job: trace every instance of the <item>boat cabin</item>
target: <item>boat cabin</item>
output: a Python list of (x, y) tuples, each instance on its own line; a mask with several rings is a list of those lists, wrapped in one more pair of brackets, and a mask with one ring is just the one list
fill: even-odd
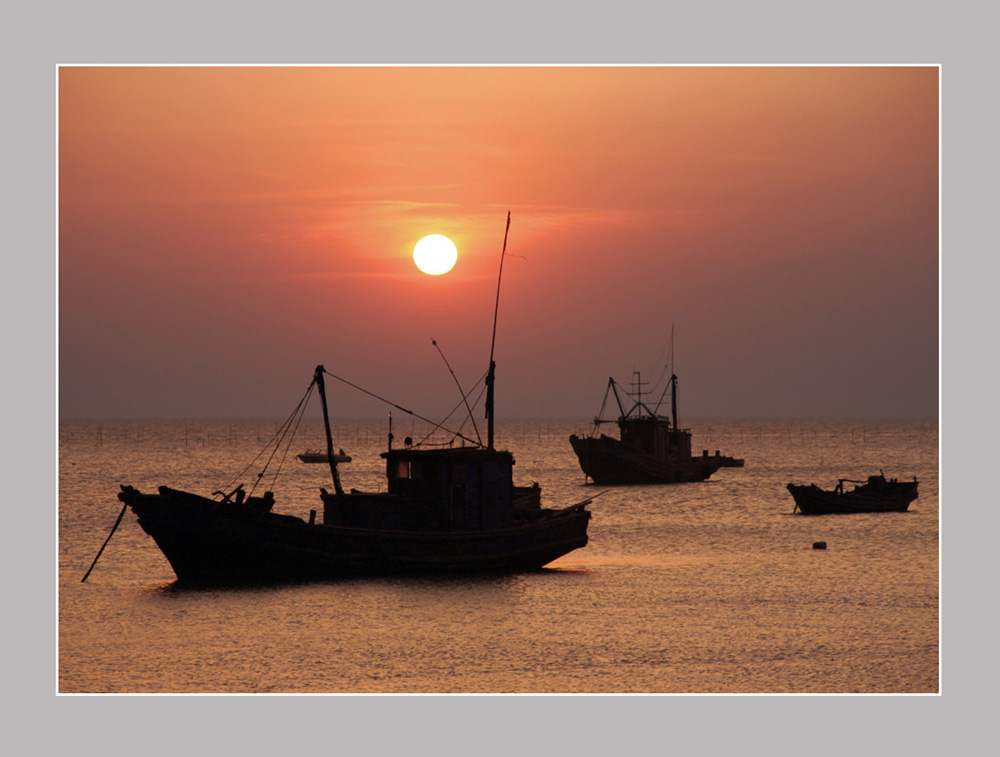
[(472, 531), (506, 526), (512, 522), (513, 513), (512, 456), (509, 452), (470, 448), (424, 450), (407, 448), (385, 452), (388, 493), (374, 494), (354, 491), (340, 495), (323, 492), (325, 524), (332, 525), (391, 530)]
[(620, 430), (622, 443), (632, 448), (663, 460), (672, 459), (686, 461), (691, 459), (691, 435), (686, 431), (675, 431), (666, 420), (657, 417), (643, 416), (645, 417), (620, 418), (618, 423)]

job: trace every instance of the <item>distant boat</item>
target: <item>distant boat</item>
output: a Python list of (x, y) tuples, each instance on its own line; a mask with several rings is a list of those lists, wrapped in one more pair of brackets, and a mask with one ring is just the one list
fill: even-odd
[[(314, 509), (307, 520), (273, 512), (274, 495), (266, 490), (261, 497), (245, 493), (242, 484), (228, 493), (220, 491), (209, 497), (161, 486), (154, 494), (123, 485), (117, 497), (134, 512), (142, 529), (154, 539), (181, 581), (223, 581), (308, 579), (359, 574), (414, 574), (418, 573), (535, 570), (588, 543), (589, 499), (558, 509), (540, 507), (540, 486), (515, 486), (512, 480), (513, 454), (495, 449), (493, 406), (495, 367), (492, 349), (485, 381), (488, 442), (483, 443), (452, 432), (462, 445), (424, 449), (409, 442), (401, 449), (392, 447), (391, 425), (385, 459), (387, 490), (378, 492), (343, 491), (338, 470), (338, 455), (334, 454), (326, 395), (323, 365), (317, 366), (306, 396), (316, 387), (321, 398), (327, 445), (325, 460), (330, 466), (335, 491), (320, 490), (322, 511), (320, 523)], [(305, 403), (301, 402), (284, 430), (296, 428)]]
[(714, 458), (720, 462), (720, 467), (744, 467), (745, 462), (743, 458), (736, 458), (729, 456), (721, 456), (718, 450), (716, 450)]
[(588, 436), (570, 435), (570, 442), (584, 474), (598, 485), (658, 484), (705, 481), (721, 467), (743, 467), (743, 459), (722, 456), (718, 451), (711, 457), (705, 449), (700, 457), (691, 456), (691, 432), (679, 428), (677, 421), (677, 376), (672, 374), (664, 393), (671, 390), (672, 419), (658, 414), (657, 408), (651, 409), (642, 401), (641, 376), (636, 372), (636, 391), (632, 393), (622, 392), (635, 400), (626, 412), (616, 381), (610, 377), (601, 411), (606, 406), (609, 395), (614, 396), (620, 412), (616, 422), (620, 431), (620, 440), (598, 432), (602, 424), (612, 422), (597, 416), (593, 433)]
[[(806, 515), (844, 513), (883, 512), (899, 512), (907, 510), (911, 502), (918, 497), (918, 480), (900, 482), (895, 479), (888, 480), (881, 474), (867, 477), (867, 481), (856, 481), (848, 479), (840, 479), (832, 491), (822, 490), (814, 484), (808, 486), (789, 483), (787, 487), (795, 502), (795, 509)], [(847, 491), (844, 486), (845, 483), (860, 484)]]
[[(296, 455), (304, 463), (328, 463), (330, 459), (328, 452), (326, 450), (312, 449)], [(352, 461), (352, 457), (346, 454), (342, 448), (339, 452), (334, 454), (334, 459), (336, 463), (348, 463)]]

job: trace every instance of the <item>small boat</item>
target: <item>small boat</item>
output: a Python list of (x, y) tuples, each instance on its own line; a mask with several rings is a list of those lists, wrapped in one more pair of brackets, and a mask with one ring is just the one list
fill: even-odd
[[(311, 449), (297, 455), (298, 458), (304, 463), (328, 463), (330, 458), (329, 453), (325, 450), (315, 449)], [(345, 453), (341, 448), (334, 456), (334, 460), (338, 464), (351, 462), (353, 458)]]
[[(888, 480), (881, 474), (869, 476), (866, 481), (840, 479), (832, 491), (823, 490), (814, 484), (806, 486), (789, 483), (787, 487), (796, 503), (793, 512), (797, 510), (806, 515), (842, 513), (885, 512), (901, 512), (907, 510), (911, 502), (918, 497), (918, 482), (915, 476), (913, 481), (897, 481), (895, 478)], [(844, 488), (846, 483), (859, 484), (848, 491)]]
[[(308, 519), (274, 512), (275, 498), (270, 490), (257, 497), (240, 485), (227, 493), (218, 490), (211, 497), (162, 486), (153, 494), (123, 484), (118, 498), (138, 517), (139, 525), (158, 545), (180, 580), (193, 582), (297, 580), (354, 575), (536, 570), (587, 544), (590, 498), (561, 508), (541, 508), (539, 486), (514, 486), (512, 474), (514, 455), (494, 448), (494, 362), (492, 349), (485, 381), (488, 442), (476, 441), (455, 431), (449, 445), (423, 449), (408, 438), (402, 448), (393, 448), (391, 426), (384, 458), (387, 488), (380, 492), (344, 491), (332, 439), (326, 393), (324, 366), (317, 365), (305, 399), (317, 388), (322, 405), (326, 439), (325, 461), (330, 465), (334, 491), (320, 490), (321, 520), (312, 509)], [(296, 429), (306, 403), (301, 401), (283, 429)]]
[(744, 467), (745, 462), (743, 458), (736, 458), (729, 456), (721, 456), (718, 450), (716, 450), (715, 457), (719, 462), (721, 467)]
[[(743, 467), (743, 459), (722, 456), (717, 450), (712, 457), (704, 449), (701, 456), (691, 456), (692, 438), (690, 431), (679, 427), (677, 420), (677, 376), (672, 374), (660, 400), (661, 404), (668, 389), (672, 394), (672, 419), (658, 414), (659, 403), (651, 410), (643, 400), (641, 375), (636, 371), (634, 378), (635, 392), (621, 392), (635, 401), (626, 412), (622, 401), (618, 384), (610, 377), (601, 412), (594, 421), (594, 431), (588, 436), (570, 435), (570, 442), (584, 474), (597, 485), (661, 484), (705, 481), (722, 467)], [(602, 417), (609, 395), (613, 395), (620, 411), (617, 421), (606, 420)], [(616, 422), (620, 432), (620, 440), (598, 432), (602, 423)]]

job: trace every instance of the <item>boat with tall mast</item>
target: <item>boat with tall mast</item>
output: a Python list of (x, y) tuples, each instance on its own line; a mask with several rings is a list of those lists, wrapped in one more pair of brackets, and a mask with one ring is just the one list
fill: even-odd
[[(613, 378), (609, 379), (603, 403), (591, 433), (585, 436), (571, 435), (569, 440), (585, 476), (597, 485), (661, 484), (705, 481), (722, 467), (742, 467), (744, 460), (721, 455), (718, 450), (711, 457), (705, 449), (700, 456), (692, 456), (692, 436), (689, 430), (679, 428), (677, 408), (677, 376), (673, 371), (655, 406), (651, 409), (646, 401), (641, 372), (634, 371), (631, 391), (625, 391)], [(620, 439), (600, 433), (601, 425), (612, 422), (619, 427)], [(613, 397), (619, 413), (616, 419), (604, 418), (609, 397)], [(659, 410), (669, 390), (671, 410), (670, 416), (661, 415)]]
[[(512, 482), (513, 454), (494, 447), (495, 338), (500, 286), (510, 220), (508, 212), (498, 283), (489, 366), (486, 376), (487, 443), (452, 432), (459, 445), (424, 449), (411, 443), (394, 448), (390, 430), (388, 448), (382, 455), (388, 489), (378, 492), (346, 491), (342, 484), (332, 436), (325, 378), (338, 378), (318, 364), (304, 399), (277, 436), (276, 445), (291, 443), (291, 433), (313, 388), (320, 397), (333, 490), (320, 489), (321, 520), (314, 509), (306, 519), (274, 512), (274, 493), (246, 493), (243, 485), (206, 496), (161, 486), (156, 493), (145, 493), (124, 484), (118, 496), (165, 555), (180, 581), (223, 581), (311, 579), (347, 575), (536, 570), (588, 543), (589, 498), (562, 508), (541, 508), (536, 487), (517, 487)], [(421, 416), (390, 403), (422, 420)]]

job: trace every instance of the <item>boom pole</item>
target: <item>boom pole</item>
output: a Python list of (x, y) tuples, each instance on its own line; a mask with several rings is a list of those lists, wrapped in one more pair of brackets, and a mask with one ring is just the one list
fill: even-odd
[(328, 459), (332, 475), (335, 491), (338, 496), (344, 494), (339, 475), (336, 460), (334, 455), (325, 389), (325, 384), (323, 376), (325, 370), (323, 365), (318, 365), (315, 370), (314, 379), (319, 391), (323, 412)]

